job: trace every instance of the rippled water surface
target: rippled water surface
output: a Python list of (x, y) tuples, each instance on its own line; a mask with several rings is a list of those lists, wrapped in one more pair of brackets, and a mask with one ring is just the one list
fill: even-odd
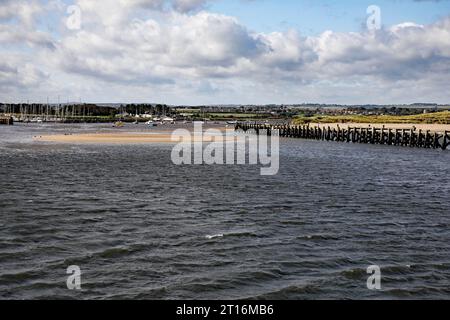
[[(18, 125), (12, 127), (0, 126), (0, 299), (48, 298), (105, 299), (229, 299), (252, 298), (283, 299), (355, 299), (450, 298), (450, 152), (392, 147), (282, 139), (279, 172), (278, 176), (261, 177), (256, 166), (174, 166), (170, 159), (172, 145), (69, 145), (31, 141), (34, 135), (92, 130), (107, 130), (106, 126)], [(76, 264), (82, 268), (82, 291), (69, 291), (66, 286), (66, 268)], [(367, 290), (367, 267), (374, 264), (382, 268), (382, 291)]]

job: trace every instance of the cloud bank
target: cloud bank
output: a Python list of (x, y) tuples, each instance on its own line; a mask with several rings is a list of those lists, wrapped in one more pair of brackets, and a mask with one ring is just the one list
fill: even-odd
[(429, 25), (420, 25), (408, 22), (380, 30), (345, 33), (326, 31), (316, 36), (304, 36), (298, 31), (263, 33), (250, 30), (233, 17), (206, 11), (208, 0), (109, 0), (103, 1), (77, 0), (73, 2), (81, 11), (80, 30), (67, 29), (67, 5), (59, 1), (20, 0), (14, 1), (0, 1), (0, 100), (41, 99), (58, 96), (95, 101), (159, 101), (177, 104), (228, 103), (289, 103), (306, 101), (335, 103), (404, 103), (418, 101), (450, 102), (450, 95), (446, 87), (450, 80), (450, 18), (446, 18)]

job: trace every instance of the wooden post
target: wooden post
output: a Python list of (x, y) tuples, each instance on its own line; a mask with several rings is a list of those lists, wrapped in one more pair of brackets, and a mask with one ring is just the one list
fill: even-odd
[(409, 131), (409, 137), (408, 146), (411, 147), (412, 147), (414, 140), (414, 131), (415, 130), (411, 129)]
[(393, 136), (392, 129), (389, 129), (388, 132), (388, 145), (392, 145), (393, 141)]
[(434, 134), (433, 144), (433, 148), (435, 149), (439, 148), (439, 135), (436, 131)]
[(449, 144), (450, 146), (450, 131), (445, 131), (444, 133), (444, 137), (442, 147), (443, 150), (446, 150), (448, 146)]
[(416, 147), (422, 147), (423, 141), (423, 137), (422, 130), (419, 130), (418, 137), (417, 135), (417, 140)]
[(428, 130), (426, 131), (425, 142), (425, 148), (431, 148), (432, 146), (432, 137), (430, 133), (430, 130)]

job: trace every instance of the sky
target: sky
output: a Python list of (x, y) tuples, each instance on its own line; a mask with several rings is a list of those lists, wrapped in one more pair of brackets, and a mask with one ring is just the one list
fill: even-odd
[(422, 24), (432, 23), (439, 19), (444, 18), (450, 14), (450, 1), (420, 1), (398, 0), (336, 0), (332, 1), (302, 0), (283, 0), (279, 1), (265, 0), (256, 1), (229, 0), (213, 2), (209, 7), (210, 10), (237, 17), (242, 23), (251, 29), (262, 32), (285, 31), (292, 27), (307, 35), (317, 35), (326, 30), (332, 30), (338, 32), (344, 32), (361, 31), (363, 26), (365, 27), (367, 18), (366, 9), (371, 5), (377, 5), (382, 9), (383, 23), (386, 26), (397, 24), (407, 21), (412, 21)]
[(450, 104), (450, 0), (339, 0), (126, 0), (0, 0), (0, 101), (8, 103), (59, 101), (76, 101), (106, 103), (163, 103), (179, 105), (222, 104), (317, 103), (360, 104), (397, 104), (423, 102)]

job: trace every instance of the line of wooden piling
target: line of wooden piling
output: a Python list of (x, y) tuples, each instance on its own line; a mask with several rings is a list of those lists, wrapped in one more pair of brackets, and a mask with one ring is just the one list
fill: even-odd
[(13, 125), (14, 122), (12, 117), (0, 117), (0, 125)]
[(360, 143), (371, 144), (400, 146), (418, 148), (439, 149), (446, 150), (450, 143), (450, 131), (438, 132), (419, 130), (418, 131), (414, 128), (408, 129), (378, 128), (362, 128), (354, 127), (342, 128), (320, 127), (305, 125), (275, 125), (243, 123), (238, 123), (234, 129), (246, 132), (250, 130), (258, 134), (266, 134), (270, 136), (275, 133), (281, 137), (290, 138), (300, 138), (313, 140)]

